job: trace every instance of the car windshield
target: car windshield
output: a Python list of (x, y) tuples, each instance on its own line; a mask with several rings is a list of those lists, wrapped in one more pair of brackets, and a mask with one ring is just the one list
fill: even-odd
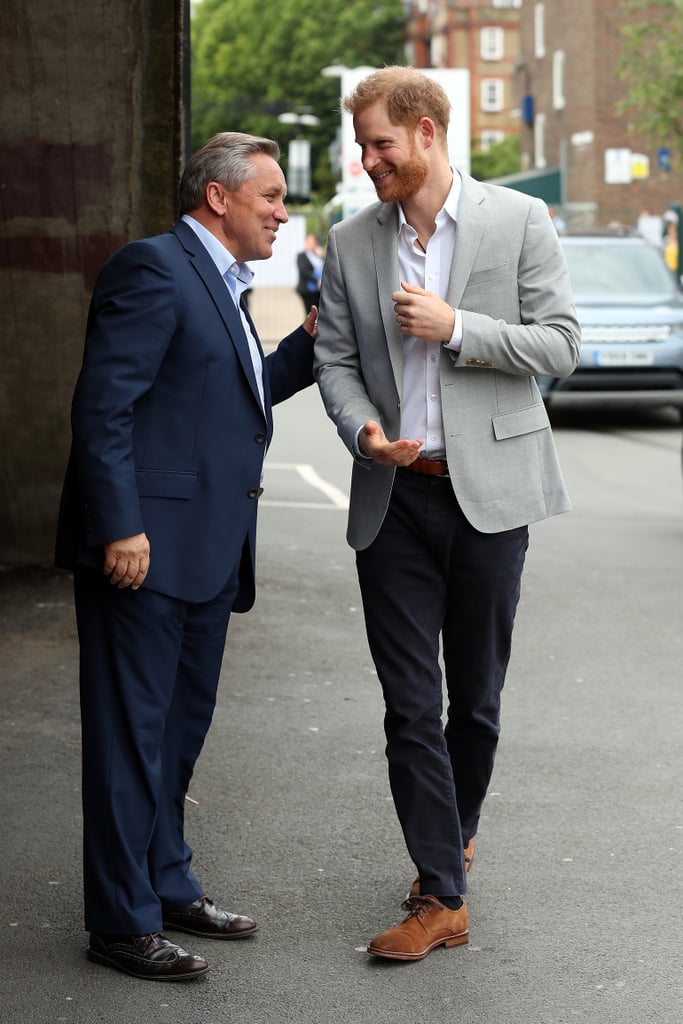
[(569, 269), (576, 301), (598, 301), (625, 304), (670, 300), (675, 292), (675, 282), (660, 253), (646, 245), (601, 241), (598, 245), (594, 242), (569, 242), (563, 246)]

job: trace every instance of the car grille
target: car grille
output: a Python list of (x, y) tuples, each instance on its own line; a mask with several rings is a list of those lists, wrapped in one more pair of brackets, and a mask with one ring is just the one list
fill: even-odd
[(665, 324), (663, 325), (612, 326), (586, 326), (581, 329), (582, 343), (629, 343), (660, 342), (666, 340), (671, 334), (672, 330), (671, 325)]

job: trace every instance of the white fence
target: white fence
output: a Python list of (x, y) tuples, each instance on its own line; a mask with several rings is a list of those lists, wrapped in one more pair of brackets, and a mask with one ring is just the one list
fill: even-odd
[(255, 275), (253, 288), (274, 287), (289, 287), (296, 288), (298, 277), (296, 262), (297, 256), (304, 248), (306, 229), (306, 217), (301, 214), (290, 214), (288, 222), (280, 225), (273, 247), (273, 255), (269, 260), (251, 262), (250, 266)]

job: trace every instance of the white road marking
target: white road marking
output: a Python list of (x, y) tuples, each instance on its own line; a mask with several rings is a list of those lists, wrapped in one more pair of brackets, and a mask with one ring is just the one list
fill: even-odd
[(310, 464), (284, 463), (266, 463), (266, 486), (268, 471), (296, 471), (302, 479), (313, 488), (321, 492), (329, 499), (329, 503), (317, 502), (276, 501), (262, 498), (259, 504), (274, 507), (285, 507), (305, 509), (330, 510), (348, 510), (348, 496), (338, 488), (323, 479)]

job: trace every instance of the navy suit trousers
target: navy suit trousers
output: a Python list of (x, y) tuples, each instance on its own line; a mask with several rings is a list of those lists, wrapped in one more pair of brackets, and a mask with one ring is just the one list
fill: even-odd
[(191, 850), (184, 838), (185, 794), (212, 718), (229, 619), (238, 586), (237, 571), (216, 599), (203, 603), (188, 603), (148, 589), (117, 589), (98, 571), (78, 567), (74, 574), (76, 612), (81, 654), (80, 668), (83, 751), (84, 879), (86, 930), (103, 933), (144, 934), (162, 930), (162, 912), (188, 905), (204, 893), (190, 868)]
[[(500, 700), (511, 649), (511, 639), (528, 539), (528, 527), (492, 534), (477, 532), (462, 514), (448, 477), (421, 476), (398, 468), (387, 514), (375, 542), (356, 556), (369, 645), (383, 690), (386, 708), (385, 727), (390, 786), (407, 847), (419, 873), (422, 893), (450, 897), (466, 893), (463, 846), (474, 836), (492, 772), (500, 727)], [(443, 723), (443, 681), (439, 657), (443, 659), (448, 704), (445, 729)]]

